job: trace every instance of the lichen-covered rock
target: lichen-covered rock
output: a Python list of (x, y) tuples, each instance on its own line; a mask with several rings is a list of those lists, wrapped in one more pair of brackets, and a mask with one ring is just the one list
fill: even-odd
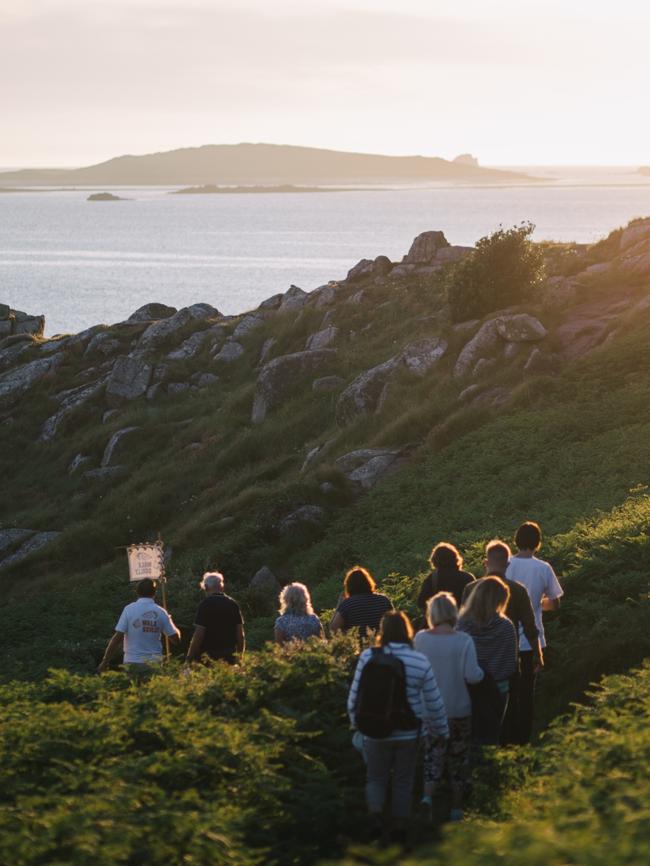
[(370, 259), (362, 259), (350, 269), (347, 274), (346, 279), (349, 283), (369, 276), (373, 273), (374, 261)]
[(86, 481), (103, 483), (110, 482), (123, 477), (126, 473), (126, 467), (118, 465), (103, 467), (85, 471), (83, 477)]
[(156, 302), (151, 302), (140, 307), (129, 316), (127, 322), (143, 322), (159, 320), (168, 318), (174, 315), (178, 310), (174, 307), (168, 306), (164, 304)]
[(258, 307), (258, 310), (270, 311), (279, 309), (280, 305), (281, 305), (284, 298), (284, 293), (277, 293), (272, 296), (261, 302)]
[(207, 388), (219, 382), (219, 377), (214, 374), (207, 372), (194, 373), (190, 381), (199, 388)]
[(42, 336), (44, 332), (45, 320), (45, 316), (29, 316), (16, 311), (12, 334), (27, 334), (35, 336)]
[(395, 461), (400, 453), (399, 449), (371, 449), (361, 449), (345, 454), (337, 459), (336, 464), (344, 473), (349, 480), (364, 489), (371, 489)]
[(174, 396), (178, 396), (188, 392), (192, 389), (192, 385), (188, 382), (171, 382), (166, 386), (166, 390), (168, 394)]
[(28, 538), (35, 534), (33, 530), (18, 528), (0, 529), (0, 556), (8, 549), (15, 547), (23, 542)]
[(541, 299), (545, 309), (549, 310), (554, 310), (565, 307), (574, 302), (576, 298), (578, 290), (578, 282), (573, 278), (562, 276), (555, 276), (547, 279), (541, 290)]
[(116, 456), (119, 456), (123, 451), (125, 446), (125, 442), (135, 434), (139, 432), (142, 428), (138, 426), (129, 426), (121, 429), (115, 432), (110, 438), (104, 450), (103, 456), (100, 464), (102, 468), (115, 465), (116, 461)]
[(333, 363), (336, 358), (336, 351), (331, 349), (310, 350), (277, 357), (263, 367), (258, 378), (251, 419), (253, 424), (259, 424), (264, 420), (268, 412), (282, 403), (300, 388), (305, 377), (320, 371)]
[(219, 326), (203, 330), (197, 331), (181, 343), (179, 347), (171, 351), (167, 356), (167, 360), (172, 361), (185, 361), (194, 358), (202, 349), (207, 344), (211, 342), (214, 343), (225, 336), (225, 330)]
[(495, 358), (479, 358), (479, 359), (474, 367), (472, 374), (474, 378), (480, 378), (492, 370), (495, 369), (497, 362)]
[(291, 285), (289, 289), (283, 296), (279, 309), (280, 312), (296, 311), (302, 308), (308, 300), (309, 295), (304, 290), (297, 286)]
[(391, 377), (399, 365), (399, 356), (395, 356), (387, 361), (361, 373), (343, 392), (338, 399), (336, 407), (336, 420), (341, 427), (350, 423), (360, 416), (373, 414), (380, 405), (383, 393)]
[(208, 304), (202, 303), (197, 303), (179, 310), (170, 317), (154, 322), (146, 328), (138, 342), (138, 350), (143, 351), (155, 348), (163, 344), (193, 321), (202, 321), (209, 318), (215, 318), (221, 315), (217, 309)]
[(235, 341), (230, 341), (225, 343), (221, 349), (213, 356), (214, 363), (219, 364), (228, 365), (233, 363), (240, 359), (245, 353), (244, 347), (239, 343)]
[(265, 319), (260, 316), (252, 314), (244, 316), (235, 328), (232, 335), (235, 340), (247, 337), (248, 335), (265, 326)]
[(414, 239), (409, 250), (403, 261), (404, 264), (411, 264), (415, 265), (428, 263), (435, 259), (439, 249), (450, 246), (442, 231), (428, 231), (420, 234)]
[(650, 276), (650, 250), (643, 254), (631, 256), (621, 259), (618, 266), (621, 272), (626, 276), (636, 278), (640, 278)]
[(305, 348), (307, 350), (314, 350), (328, 348), (336, 339), (339, 333), (339, 329), (335, 326), (330, 326), (311, 335), (307, 340)]
[(100, 355), (104, 357), (109, 357), (120, 351), (121, 345), (120, 341), (112, 336), (107, 330), (92, 337), (87, 345), (84, 353), (84, 357), (88, 357), (94, 355)]
[(58, 532), (36, 532), (31, 535), (15, 552), (3, 558), (0, 562), (0, 568), (4, 568), (22, 561), (31, 554), (41, 549), (54, 540), (61, 534)]
[(342, 284), (332, 281), (325, 285), (321, 286), (314, 290), (309, 295), (309, 303), (313, 305), (317, 310), (333, 304), (342, 288)]
[(109, 406), (116, 407), (123, 403), (137, 399), (145, 395), (152, 379), (153, 365), (139, 356), (124, 356), (117, 359), (109, 377), (106, 387), (106, 395)]
[(453, 373), (455, 377), (461, 377), (472, 371), (480, 358), (489, 356), (496, 349), (500, 342), (500, 338), (497, 329), (496, 320), (492, 319), (484, 323), (477, 332), (461, 351), (455, 365)]
[(55, 373), (62, 360), (60, 354), (48, 357), (40, 358), (14, 368), (0, 375), (0, 408), (8, 408), (14, 405), (28, 391), (37, 383), (46, 377)]
[(289, 534), (307, 525), (312, 527), (319, 528), (325, 522), (326, 516), (324, 509), (319, 506), (311, 505), (304, 505), (292, 512), (281, 520), (278, 526), (279, 532), (284, 535)]
[(11, 308), (8, 304), (0, 303), (0, 321), (7, 320), (10, 318), (11, 312)]
[(431, 338), (424, 338), (407, 345), (400, 355), (400, 359), (405, 365), (409, 372), (420, 377), (424, 376), (431, 368), (437, 364), (447, 351), (448, 345), (444, 339), (437, 337)]
[(270, 337), (264, 341), (260, 354), (258, 361), (258, 365), (262, 366), (267, 363), (271, 355), (273, 349), (277, 343), (276, 337)]
[(495, 319), (497, 331), (500, 337), (508, 342), (533, 342), (541, 340), (545, 338), (547, 334), (546, 329), (538, 319), (528, 314), (523, 313), (521, 314), (508, 314), (499, 316)]
[(57, 412), (48, 418), (44, 424), (39, 437), (40, 442), (49, 442), (56, 436), (64, 420), (78, 409), (94, 399), (101, 394), (106, 385), (106, 377), (93, 382), (67, 390), (58, 394), (55, 399), (59, 400), (59, 408)]
[(74, 474), (86, 465), (91, 461), (90, 457), (79, 452), (73, 459), (68, 466), (68, 474)]

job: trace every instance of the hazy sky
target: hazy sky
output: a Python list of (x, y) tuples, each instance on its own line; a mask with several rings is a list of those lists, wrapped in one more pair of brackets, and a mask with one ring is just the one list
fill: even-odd
[(209, 143), (264, 141), (386, 153), (439, 155), (448, 158), (469, 150), (485, 164), (650, 164), (650, 61), (650, 4), (645, 0), (369, 0), (5, 0), (0, 0), (0, 166), (90, 164), (125, 152), (141, 153)]

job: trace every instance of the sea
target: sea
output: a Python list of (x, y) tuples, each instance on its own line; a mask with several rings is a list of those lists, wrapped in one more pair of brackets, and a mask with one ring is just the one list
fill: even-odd
[[(76, 332), (94, 324), (121, 322), (145, 302), (156, 301), (179, 307), (206, 301), (225, 314), (236, 314), (257, 306), (262, 300), (295, 284), (308, 291), (343, 276), (359, 260), (383, 254), (400, 261), (416, 234), (431, 229), (442, 230), (451, 244), (470, 245), (493, 230), (531, 220), (536, 226), (533, 238), (592, 243), (634, 217), (650, 215), (650, 180), (629, 168), (578, 169), (551, 167), (516, 168), (545, 180), (517, 186), (484, 187), (446, 186), (373, 188), (307, 193), (242, 193), (207, 195), (171, 195), (172, 188), (48, 189), (0, 193), (0, 302), (32, 314), (45, 314), (47, 335)], [(89, 193), (108, 190), (126, 201), (88, 202)]]

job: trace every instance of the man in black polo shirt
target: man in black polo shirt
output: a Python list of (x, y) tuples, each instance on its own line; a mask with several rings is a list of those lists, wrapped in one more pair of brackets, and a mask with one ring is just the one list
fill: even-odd
[(197, 659), (204, 653), (214, 660), (223, 660), (230, 664), (236, 664), (236, 653), (242, 656), (245, 649), (245, 640), (242, 615), (238, 604), (224, 593), (224, 576), (217, 572), (205, 572), (200, 585), (207, 595), (198, 607), (195, 619), (195, 630), (188, 650), (186, 662), (191, 662)]

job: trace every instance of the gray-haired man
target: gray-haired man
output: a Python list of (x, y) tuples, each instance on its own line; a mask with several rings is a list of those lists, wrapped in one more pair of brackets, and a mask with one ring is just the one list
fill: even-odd
[(238, 604), (224, 593), (224, 577), (218, 572), (205, 572), (200, 585), (207, 596), (198, 607), (195, 619), (195, 629), (186, 658), (188, 663), (197, 659), (204, 653), (212, 659), (225, 661), (230, 664), (236, 664), (236, 654), (243, 655), (245, 648), (245, 639), (242, 615)]

